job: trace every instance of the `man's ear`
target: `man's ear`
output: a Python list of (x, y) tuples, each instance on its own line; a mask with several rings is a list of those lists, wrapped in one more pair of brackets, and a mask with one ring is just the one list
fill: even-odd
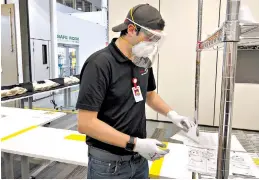
[(136, 29), (134, 25), (133, 24), (129, 24), (128, 27), (128, 35), (132, 36), (132, 35), (136, 33), (136, 30), (134, 29)]

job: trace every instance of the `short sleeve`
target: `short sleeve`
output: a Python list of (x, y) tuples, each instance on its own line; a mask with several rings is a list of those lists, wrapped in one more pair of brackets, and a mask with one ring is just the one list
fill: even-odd
[(153, 72), (153, 70), (151, 67), (149, 70), (148, 85), (147, 91), (154, 91), (156, 88), (156, 84)]
[(77, 103), (75, 108), (80, 109), (92, 111), (99, 111), (106, 94), (109, 84), (109, 69), (107, 65), (98, 59), (94, 60), (92, 60), (86, 64), (83, 68), (80, 77), (81, 75), (80, 82), (80, 88)]

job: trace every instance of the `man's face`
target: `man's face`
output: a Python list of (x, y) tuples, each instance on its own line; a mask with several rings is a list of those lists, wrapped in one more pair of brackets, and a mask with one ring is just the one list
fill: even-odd
[[(138, 34), (136, 28), (134, 25), (130, 24), (128, 27), (128, 34), (129, 40), (131, 45), (133, 46), (143, 41), (152, 41), (152, 37), (155, 35), (150, 32), (145, 30), (140, 30), (140, 31)], [(161, 30), (160, 30), (154, 30), (152, 31), (161, 32)]]

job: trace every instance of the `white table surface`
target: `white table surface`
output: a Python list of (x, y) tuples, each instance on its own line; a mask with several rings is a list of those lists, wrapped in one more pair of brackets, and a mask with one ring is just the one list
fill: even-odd
[[(33, 129), (1, 143), (1, 149), (3, 152), (21, 155), (31, 157), (60, 162), (77, 165), (86, 166), (88, 165), (87, 145), (82, 141), (67, 140), (65, 137), (72, 134), (81, 134), (76, 131), (43, 127), (38, 127)], [(168, 148), (170, 149), (170, 153), (165, 156), (160, 173), (160, 178), (172, 178), (191, 179), (192, 173), (187, 169), (188, 159), (188, 147), (182, 144), (168, 143)], [(238, 140), (235, 144), (235, 149), (240, 151), (243, 149)], [(149, 166), (152, 167), (152, 162), (149, 161)]]
[[(38, 127), (2, 143), (1, 146), (2, 151), (4, 152), (37, 158), (54, 161), (57, 161), (65, 163), (86, 166), (88, 165), (88, 153), (87, 145), (82, 141), (67, 140), (63, 137), (73, 134), (80, 134), (76, 131), (50, 128), (42, 127)], [(186, 146), (179, 144), (175, 144), (169, 143), (168, 148), (170, 149), (170, 153), (165, 156), (163, 164), (160, 173), (160, 177), (171, 178), (191, 178), (191, 172), (187, 170), (186, 166), (188, 162), (188, 149)], [(151, 166), (153, 162), (149, 162), (149, 166)]]
[(38, 127), (13, 138), (3, 142), (1, 145), (1, 150), (4, 152), (16, 154), (43, 159), (62, 162), (72, 164), (87, 166), (88, 162), (87, 152), (88, 152), (87, 146), (84, 142), (80, 141), (68, 140), (64, 138), (71, 134), (80, 134), (76, 131), (66, 130), (62, 129), (58, 129), (47, 127)]
[[(162, 167), (160, 173), (160, 177), (162, 178), (166, 178), (187, 179), (192, 179), (192, 172), (187, 170), (188, 158), (188, 148), (184, 145), (182, 144), (168, 143), (168, 148), (170, 149), (170, 153), (165, 156), (164, 159)], [(149, 161), (150, 165), (152, 164)]]
[[(14, 133), (30, 127), (33, 126), (40, 126), (48, 123), (66, 115), (65, 113), (59, 112), (51, 112), (39, 110), (23, 109), (17, 108), (1, 107), (0, 112), (1, 116), (0, 123), (0, 138), (1, 138), (5, 137)], [(2, 117), (3, 114), (6, 117)]]

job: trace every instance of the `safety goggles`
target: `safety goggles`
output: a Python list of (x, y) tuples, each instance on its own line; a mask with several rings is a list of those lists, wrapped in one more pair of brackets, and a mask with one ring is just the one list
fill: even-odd
[(136, 26), (140, 27), (140, 31), (138, 32), (142, 32), (144, 33), (146, 37), (145, 41), (148, 41), (158, 43), (159, 45), (160, 46), (164, 40), (166, 34), (163, 31), (159, 32), (153, 30), (146, 27), (142, 26), (128, 18), (127, 18), (129, 21), (133, 23), (137, 30), (137, 27)]

